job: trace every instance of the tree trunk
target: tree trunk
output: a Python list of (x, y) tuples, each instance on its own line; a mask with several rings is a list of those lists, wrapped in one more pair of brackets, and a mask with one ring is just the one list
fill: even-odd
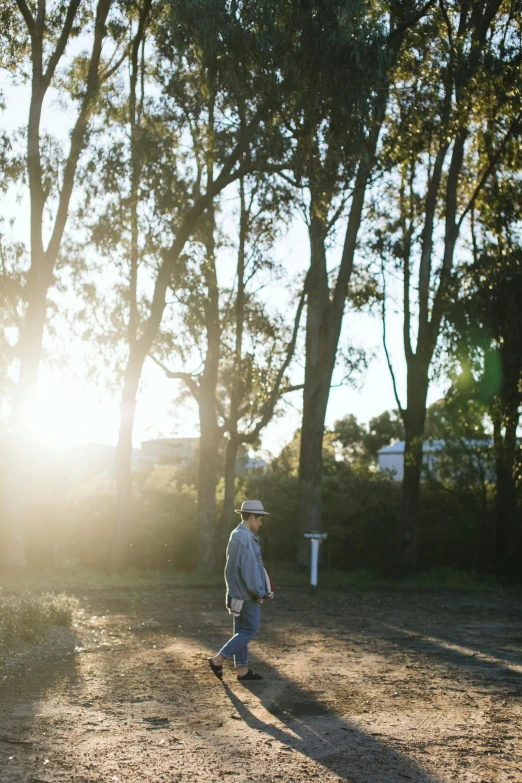
[(426, 413), (426, 405), (428, 385), (428, 370), (416, 361), (411, 361), (408, 366), (408, 407), (403, 413), (405, 435), (404, 470), (402, 486), (402, 505), (398, 541), (398, 565), (406, 571), (415, 571), (418, 566), (418, 535), (420, 504), (420, 483), (422, 471), (423, 441)]
[[(212, 571), (217, 564), (219, 555), (216, 545), (218, 524), (216, 500), (216, 493), (218, 466), (218, 455), (220, 435), (217, 411), (217, 393), (220, 353), (221, 327), (219, 305), (219, 290), (215, 258), (215, 205), (213, 199), (207, 208), (203, 228), (203, 235), (206, 251), (203, 274), (207, 294), (204, 309), (205, 329), (207, 341), (207, 349), (199, 393), (200, 443), (198, 482), (199, 549), (198, 568), (202, 571)], [(215, 117), (214, 69), (210, 67), (207, 74), (209, 81), (209, 133), (213, 134)], [(214, 162), (210, 155), (207, 164), (207, 191), (211, 191), (214, 181)]]
[(205, 385), (200, 386), (199, 416), (200, 420), (200, 440), (198, 478), (198, 512), (199, 534), (199, 552), (198, 567), (200, 571), (208, 571), (214, 569), (217, 564), (220, 554), (217, 550), (217, 515), (216, 492), (218, 465), (218, 455), (220, 434), (216, 419), (215, 400), (215, 385)]
[[(312, 217), (309, 229), (311, 260), (307, 283), (307, 310), (304, 394), (300, 454), (299, 485), (299, 512), (302, 532), (321, 529), (323, 449), (323, 439), (326, 413), (346, 302), (353, 266), (367, 183), (371, 166), (361, 163), (357, 174), (339, 272), (332, 298), (329, 290), (325, 248), (326, 234), (324, 221), (318, 216)], [(301, 537), (298, 546), (298, 565), (305, 565), (309, 559), (308, 543)], [(372, 132), (368, 153), (371, 161), (375, 153), (380, 124)], [(312, 198), (311, 213), (319, 215), (321, 210), (315, 207)]]
[(19, 375), (15, 397), (13, 403), (13, 426), (15, 430), (24, 430), (27, 426), (27, 417), (35, 396), (38, 374), (43, 348), (43, 339), (46, 321), (48, 291), (52, 281), (52, 268), (46, 267), (44, 263), (40, 264), (32, 263), (28, 287), (27, 308), (21, 329), (17, 351), (19, 358)]
[[(138, 273), (140, 256), (139, 247), (139, 221), (138, 217), (139, 193), (142, 165), (138, 144), (140, 137), (142, 113), (145, 99), (143, 80), (139, 102), (137, 95), (137, 86), (140, 75), (143, 79), (144, 67), (145, 30), (151, 4), (149, 0), (142, 6), (137, 34), (134, 38), (131, 54), (129, 105), (130, 148), (131, 152), (130, 211), (130, 232), (131, 236), (129, 266), (129, 316), (127, 332), (129, 355), (125, 373), (120, 410), (120, 425), (115, 464), (117, 505), (112, 558), (113, 564), (120, 569), (127, 564), (129, 551), (129, 534), (131, 526), (133, 510), (132, 497), (132, 463), (133, 431), (139, 383), (146, 355), (145, 348), (138, 343), (139, 318), (138, 305)], [(142, 59), (139, 63), (139, 52), (142, 46)]]
[(502, 433), (501, 416), (497, 414), (494, 418), (494, 441), (496, 481), (495, 492), (495, 512), (494, 545), (495, 560), (500, 563), (505, 557), (508, 542), (509, 512), (507, 501), (510, 494), (510, 486), (509, 467), (507, 462)]
[[(215, 218), (215, 205), (211, 204), (206, 214), (207, 224), (205, 228), (206, 259), (203, 272), (207, 291), (207, 298), (205, 304), (205, 327), (207, 339), (207, 348), (204, 368), (199, 390), (200, 442), (198, 477), (199, 571), (212, 571), (218, 562), (217, 541), (217, 516), (216, 493), (218, 466), (218, 455), (220, 435), (217, 416), (216, 401), (220, 351), (220, 334), (219, 293), (215, 263), (215, 242), (214, 238)], [(209, 167), (209, 186), (212, 181), (212, 169)]]
[[(328, 199), (322, 186), (317, 193), (311, 192), (309, 235), (311, 258), (307, 282), (307, 307), (305, 380), (303, 398), (303, 414), (300, 453), (299, 486), (299, 510), (302, 532), (321, 529), (323, 448), (324, 424), (348, 291), (354, 264), (354, 259), (368, 180), (375, 161), (377, 145), (387, 103), (388, 90), (384, 90), (378, 95), (365, 152), (358, 166), (339, 270), (332, 295), (329, 287), (325, 244), (328, 231)], [(298, 564), (303, 565), (309, 561), (308, 542), (301, 537), (298, 546)]]
[(27, 510), (27, 458), (26, 449), (31, 447), (28, 441), (30, 429), (29, 415), (34, 398), (42, 352), (43, 337), (46, 321), (47, 295), (52, 276), (45, 265), (32, 263), (28, 284), (30, 295), (17, 349), (19, 360), (19, 377), (13, 402), (11, 422), (12, 441), (10, 449), (10, 458), (4, 476), (4, 513), (9, 522), (9, 531), (5, 559), (6, 567), (16, 569), (26, 567), (25, 543), (25, 525)]
[[(314, 218), (311, 222), (309, 231), (311, 256), (307, 302), (306, 342), (305, 351), (305, 378), (303, 396), (303, 413), (301, 433), (299, 479), (299, 516), (302, 532), (321, 529), (323, 449), (324, 424), (333, 370), (331, 355), (330, 311), (331, 307), (327, 278), (324, 227), (320, 221)], [(298, 565), (306, 565), (309, 557), (309, 546), (307, 541), (301, 537), (298, 543)]]
[(400, 532), (398, 540), (399, 550), (399, 564), (405, 570), (411, 572), (416, 571), (418, 566), (418, 523), (420, 507), (420, 483), (422, 468), (422, 436), (415, 436), (411, 434), (406, 436), (404, 456), (404, 470), (402, 486), (402, 499)]
[(234, 525), (239, 520), (235, 512), (235, 490), (236, 464), (238, 448), (238, 442), (236, 438), (232, 436), (227, 441), (225, 464), (225, 487), (224, 502), (221, 523), (221, 538), (226, 539)]
[(493, 417), (494, 425), (494, 440), (496, 475), (494, 550), (496, 560), (501, 563), (508, 554), (514, 531), (515, 516), (517, 512), (516, 477), (517, 430), (519, 421), (519, 385), (522, 372), (520, 361), (518, 346), (510, 346), (508, 337), (502, 345), (500, 356), (502, 369), (502, 382), (501, 397), (496, 403), (497, 409)]
[[(301, 438), (299, 472), (299, 515), (301, 526), (301, 532), (322, 530), (322, 486), (324, 425), (330, 382), (325, 395), (324, 384), (320, 381), (312, 388), (307, 388), (305, 384)], [(309, 542), (301, 536), (298, 547), (298, 565), (303, 566), (308, 564), (309, 556)]]
[(8, 520), (10, 538), (7, 549), (6, 563), (10, 567), (25, 567), (25, 539), (26, 493), (22, 488), (22, 480), (27, 481), (26, 470), (27, 463), (22, 453), (18, 463), (16, 455), (20, 449), (26, 448), (27, 415), (34, 399), (41, 357), (46, 320), (48, 291), (53, 279), (53, 271), (58, 256), (67, 219), (79, 156), (84, 144), (89, 108), (99, 87), (98, 70), (102, 45), (106, 32), (105, 23), (112, 0), (104, 0), (97, 5), (93, 45), (86, 82), (86, 88), (78, 117), (72, 132), (70, 150), (63, 168), (62, 183), (50, 239), (46, 251), (43, 244), (44, 210), (49, 193), (43, 177), (41, 158), (41, 135), (40, 126), (43, 101), (71, 34), (80, 2), (76, 0), (69, 4), (58, 41), (47, 52), (49, 56), (44, 74), (43, 57), (46, 47), (46, 3), (39, 3), (35, 19), (25, 3), (20, 9), (29, 30), (31, 43), (32, 88), (27, 131), (27, 169), (29, 186), (31, 263), (24, 295), (27, 308), (20, 327), (16, 352), (19, 360), (19, 375), (13, 400), (11, 422), (13, 441), (12, 459), (5, 477), (4, 509)]
[(126, 566), (129, 548), (129, 534), (131, 526), (133, 509), (132, 500), (132, 462), (133, 432), (138, 388), (144, 360), (137, 352), (131, 350), (125, 374), (120, 407), (120, 424), (115, 463), (117, 507), (113, 536), (111, 561), (114, 567), (121, 568)]
[(225, 543), (237, 519), (234, 513), (235, 494), (236, 463), (239, 444), (238, 435), (238, 423), (240, 419), (240, 406), (245, 394), (245, 380), (243, 376), (243, 340), (245, 325), (245, 280), (246, 246), (250, 213), (247, 208), (244, 177), (239, 182), (240, 207), (239, 224), (239, 241), (236, 272), (237, 284), (237, 292), (235, 304), (235, 333), (234, 366), (229, 392), (230, 402), (230, 412), (227, 424), (229, 431), (229, 436), (226, 448), (224, 481), (225, 485), (224, 504), (220, 524), (220, 543)]

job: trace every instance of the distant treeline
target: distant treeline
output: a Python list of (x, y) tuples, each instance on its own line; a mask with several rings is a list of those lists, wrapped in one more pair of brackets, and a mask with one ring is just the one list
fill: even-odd
[[(329, 537), (322, 549), (322, 564), (343, 570), (371, 569), (389, 578), (400, 574), (395, 554), (401, 510), (401, 486), (390, 473), (376, 470), (377, 450), (400, 434), (400, 420), (395, 412), (386, 412), (364, 427), (350, 417), (340, 421), (326, 434), (323, 452), (324, 511), (322, 524)], [(424, 569), (443, 567), (472, 569), (517, 578), (522, 574), (518, 552), (522, 551), (522, 531), (512, 531), (513, 557), (496, 562), (491, 553), (495, 538), (494, 448), (491, 439), (446, 439), (437, 456), (436, 468), (424, 470), (419, 521), (419, 566)], [(27, 527), (27, 553), (31, 567), (52, 568), (71, 573), (78, 569), (112, 571), (111, 539), (107, 536), (117, 511), (113, 482), (107, 474), (72, 480), (53, 469), (48, 472), (45, 492), (38, 494), (38, 505), (32, 508)], [(135, 568), (159, 570), (163, 572), (192, 570), (198, 567), (197, 461), (180, 466), (157, 464), (134, 473), (134, 511), (130, 524), (127, 564)], [(258, 470), (236, 480), (236, 497), (261, 497), (271, 513), (260, 533), (266, 560), (275, 563), (294, 563), (296, 540), (302, 535), (299, 514), (299, 432), (265, 471)], [(428, 427), (433, 437), (448, 436), (449, 403), (442, 401), (430, 407)], [(218, 530), (216, 568), (224, 564), (225, 544), (232, 526), (226, 523)], [(224, 453), (219, 464), (220, 477), (217, 493), (218, 509), (224, 502)], [(468, 416), (468, 426), (475, 427), (476, 415)], [(5, 528), (0, 540), (5, 540)]]

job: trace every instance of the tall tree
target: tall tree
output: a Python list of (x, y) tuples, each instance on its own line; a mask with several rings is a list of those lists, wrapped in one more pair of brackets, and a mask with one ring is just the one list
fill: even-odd
[(461, 230), (479, 193), (502, 157), (509, 139), (518, 131), (520, 118), (515, 97), (521, 51), (518, 30), (519, 4), (493, 0), (487, 2), (449, 3), (441, 0), (428, 21), (419, 31), (397, 75), (401, 88), (395, 92), (388, 128), (390, 157), (396, 163), (386, 196), (380, 195), (381, 204), (386, 203), (387, 218), (384, 231), (378, 237), (379, 251), (402, 270), (404, 353), (407, 369), (405, 406), (400, 401), (389, 350), (385, 345), (397, 399), (405, 429), (405, 462), (401, 524), (398, 539), (398, 560), (406, 569), (416, 569), (418, 560), (418, 526), (422, 449), (431, 366), (441, 327), (451, 296), (455, 251)]
[[(77, 0), (59, 3), (49, 12), (44, 0), (40, 0), (34, 9), (23, 0), (15, 1), (26, 29), (27, 51), (31, 72), (31, 92), (27, 133), (27, 153), (26, 162), (30, 209), (30, 262), (23, 289), (24, 310), (19, 322), (16, 355), (18, 362), (18, 378), (12, 400), (11, 430), (20, 440), (26, 425), (26, 418), (35, 393), (47, 315), (48, 297), (64, 236), (78, 164), (87, 136), (90, 116), (102, 79), (119, 64), (118, 56), (111, 62), (102, 64), (102, 46), (108, 32), (107, 21), (113, 0), (98, 0), (94, 7)], [(64, 76), (58, 69), (67, 60), (68, 46), (83, 28), (84, 35), (91, 34), (91, 54), (75, 57), (69, 75), (69, 95), (77, 104), (76, 118), (72, 129), (69, 149), (57, 171), (49, 156), (45, 135), (42, 129), (42, 112), (45, 99), (57, 78)], [(20, 496), (20, 476), (16, 475), (17, 467), (13, 459), (6, 499), (6, 509), (12, 533), (7, 560), (11, 566), (23, 566), (25, 562), (23, 527)], [(19, 32), (19, 20), (15, 26)]]
[[(377, 163), (378, 142), (386, 111), (391, 81), (407, 33), (434, 3), (428, 2), (420, 7), (410, 2), (391, 3), (369, 9), (367, 2), (353, 3), (342, 9), (335, 2), (323, 4), (307, 17), (298, 45), (302, 47), (306, 77), (310, 82), (296, 100), (289, 121), (301, 150), (295, 175), (307, 190), (307, 221), (310, 245), (310, 262), (307, 280), (306, 356), (300, 453), (299, 492), (300, 503), (299, 514), (303, 530), (321, 530), (323, 441), (326, 412), (348, 292), (354, 264), (366, 192)], [(328, 240), (340, 218), (347, 213), (347, 222), (339, 265), (333, 271), (328, 264)], [(304, 562), (308, 551), (303, 538), (299, 545), (298, 561)]]
[(460, 270), (461, 294), (450, 307), (448, 318), (451, 352), (461, 364), (462, 372), (458, 379), (458, 388), (461, 394), (487, 407), (493, 426), (493, 440), (496, 478), (493, 541), (494, 556), (498, 564), (518, 558), (521, 541), (520, 520), (520, 502), (517, 491), (522, 479), (522, 453), (517, 438), (522, 402), (522, 318), (520, 304), (522, 300), (522, 239), (519, 228), (522, 211), (520, 184), (516, 175), (520, 170), (520, 154), (517, 140), (509, 148), (507, 164), (500, 168), (481, 194), (473, 211), (472, 230), (473, 261)]
[[(65, 1), (49, 16), (45, 2), (40, 2), (34, 16), (25, 0), (17, 0), (17, 5), (26, 25), (30, 40), (31, 82), (31, 94), (27, 132), (27, 167), (30, 207), (30, 263), (24, 294), (26, 305), (24, 316), (20, 325), (17, 353), (19, 358), (19, 378), (13, 405), (13, 422), (15, 429), (20, 426), (34, 395), (41, 356), (43, 335), (46, 321), (47, 297), (66, 226), (78, 162), (85, 143), (90, 113), (100, 87), (100, 69), (103, 41), (107, 34), (107, 20), (112, 0), (99, 0), (95, 8), (92, 30), (92, 47), (90, 55), (76, 63), (76, 71), (84, 74), (79, 83), (74, 84), (74, 94), (77, 98), (79, 105), (68, 154), (63, 162), (59, 192), (55, 191), (57, 183), (50, 178), (59, 172), (50, 172), (43, 157), (43, 144), (41, 124), (43, 104), (71, 38), (78, 34), (81, 25), (88, 23), (91, 10), (81, 6), (80, 0)], [(45, 211), (51, 199), (55, 208), (49, 241), (45, 243), (46, 225)]]
[[(77, 215), (78, 226), (82, 229), (86, 244), (97, 251), (97, 260), (81, 264), (77, 282), (85, 307), (81, 320), (86, 323), (90, 340), (96, 340), (112, 357), (116, 377), (124, 376), (125, 353), (133, 348), (139, 336), (146, 299), (145, 292), (150, 266), (156, 264), (169, 236), (172, 202), (166, 195), (178, 182), (170, 173), (175, 159), (171, 150), (178, 136), (154, 117), (159, 107), (147, 92), (154, 94), (155, 85), (151, 85), (148, 43), (152, 21), (152, 0), (129, 3), (127, 9), (128, 43), (125, 55), (126, 68), (117, 73), (107, 86), (98, 107), (98, 127), (82, 172), (84, 199)], [(118, 504), (111, 551), (116, 562), (121, 556), (120, 543), (132, 518), (130, 462), (133, 444), (130, 438), (126, 443), (130, 451), (118, 452), (115, 466)], [(134, 417), (133, 403), (122, 397), (120, 429), (132, 428)], [(116, 285), (110, 293), (106, 283), (113, 274)], [(101, 269), (95, 270), (101, 256)]]
[(286, 189), (260, 179), (247, 191), (244, 180), (240, 180), (239, 197), (239, 229), (238, 236), (235, 298), (231, 303), (229, 332), (231, 340), (222, 374), (224, 395), (220, 399), (225, 430), (228, 434), (225, 459), (225, 492), (221, 523), (222, 534), (228, 534), (234, 515), (236, 465), (239, 446), (248, 444), (252, 446), (258, 442), (263, 430), (272, 419), (283, 392), (291, 390), (286, 375), (295, 351), (304, 303), (304, 293), (300, 296), (295, 310), (294, 321), (289, 333), (267, 313), (267, 308), (249, 292), (249, 284), (258, 284), (259, 273), (274, 272), (272, 247), (289, 211), (291, 200)]
[[(281, 219), (288, 211), (288, 192), (269, 178), (254, 175), (239, 180), (238, 236), (222, 235), (216, 248), (228, 252), (231, 244), (237, 247), (237, 260), (234, 284), (218, 284), (215, 256), (212, 260), (212, 286), (209, 286), (208, 273), (200, 273), (199, 265), (208, 266), (208, 249), (204, 244), (204, 251), (192, 274), (185, 277), (183, 303), (186, 338), (182, 353), (179, 336), (165, 333), (156, 346), (165, 358), (152, 357), (171, 379), (181, 380), (197, 403), (200, 417), (200, 444), (199, 463), (204, 474), (199, 481), (199, 503), (207, 501), (206, 514), (213, 513), (213, 525), (207, 524), (201, 548), (211, 550), (201, 562), (214, 564), (217, 555), (216, 536), (226, 528), (233, 517), (234, 492), (238, 449), (243, 444), (255, 444), (274, 413), (286, 372), (294, 351), (303, 303), (301, 299), (291, 335), (267, 310), (266, 305), (255, 296), (251, 289), (263, 285), (275, 271), (272, 246), (281, 228)], [(225, 473), (225, 498), (219, 531), (216, 507), (216, 486), (218, 478), (218, 449), (226, 435)], [(166, 366), (197, 352), (201, 353), (201, 368), (194, 372), (175, 371)], [(209, 354), (213, 361), (217, 358), (217, 376), (212, 386), (212, 405), (205, 395)], [(210, 406), (212, 413), (213, 454), (210, 461), (205, 441), (205, 417)], [(209, 323), (208, 308), (215, 298), (217, 303), (215, 318)], [(217, 332), (216, 346), (210, 341), (214, 339), (212, 329)], [(182, 289), (180, 283), (175, 295), (179, 298)]]
[[(198, 516), (200, 536), (199, 547), (199, 565), (203, 570), (212, 567), (215, 555), (213, 533), (217, 517), (216, 488), (218, 477), (218, 454), (222, 435), (217, 406), (217, 394), (222, 328), (220, 306), (220, 294), (216, 262), (216, 202), (211, 198), (192, 238), (201, 242), (203, 251), (198, 270), (190, 280), (194, 290), (187, 293), (192, 300), (199, 299), (205, 343), (202, 371), (197, 381), (189, 383), (190, 390), (197, 393), (196, 398), (199, 412), (200, 434), (198, 458)], [(198, 176), (194, 193), (201, 196), (201, 180), (205, 180), (205, 188), (208, 193), (214, 186), (215, 174), (216, 112), (219, 113), (217, 76), (217, 55), (212, 48), (196, 51), (190, 45), (177, 53), (181, 66), (184, 60), (188, 66), (187, 77), (181, 85), (178, 79), (169, 79), (166, 87), (187, 120), (187, 128), (190, 132)]]
[[(197, 157), (178, 160), (184, 172), (184, 184), (178, 195), (172, 218), (172, 240), (152, 274), (153, 292), (142, 320), (139, 337), (129, 349), (124, 376), (122, 399), (122, 423), (117, 449), (117, 460), (122, 467), (118, 481), (129, 481), (132, 431), (138, 387), (144, 363), (152, 348), (162, 321), (168, 292), (176, 272), (182, 277), (186, 245), (200, 229), (203, 217), (212, 213), (214, 202), (224, 189), (249, 172), (281, 164), (281, 157), (274, 161), (274, 150), (280, 156), (281, 148), (265, 142), (274, 135), (274, 97), (277, 92), (278, 73), (274, 61), (274, 46), (278, 39), (274, 7), (254, 4), (231, 5), (221, 0), (202, 0), (198, 3), (179, 1), (166, 6), (155, 44), (159, 77), (164, 89), (166, 115), (183, 125), (183, 106), (179, 100), (179, 80), (185, 78), (188, 84), (195, 69), (206, 68), (209, 52), (215, 65), (212, 79), (214, 99), (210, 103), (205, 95), (198, 98), (199, 121), (212, 130), (204, 169), (198, 166)], [(211, 544), (215, 520), (206, 514), (200, 517), (200, 538), (206, 543), (200, 559), (205, 568), (212, 558)], [(126, 537), (123, 530), (119, 545), (125, 550)], [(258, 54), (261, 49), (266, 53), (262, 63)], [(214, 370), (213, 366), (208, 379), (213, 384)], [(186, 128), (190, 125), (190, 117), (185, 117)]]

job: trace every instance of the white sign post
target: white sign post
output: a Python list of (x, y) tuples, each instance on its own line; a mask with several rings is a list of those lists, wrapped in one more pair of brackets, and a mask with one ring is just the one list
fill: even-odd
[(310, 579), (311, 593), (313, 594), (317, 593), (318, 570), (319, 546), (322, 541), (327, 539), (327, 534), (316, 531), (311, 532), (305, 532), (304, 537), (311, 540), (311, 566)]

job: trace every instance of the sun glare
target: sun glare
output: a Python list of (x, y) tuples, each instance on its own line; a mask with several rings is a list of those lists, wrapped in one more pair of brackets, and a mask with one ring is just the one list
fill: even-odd
[(116, 443), (118, 418), (117, 407), (112, 400), (106, 407), (91, 394), (79, 385), (63, 382), (59, 379), (54, 379), (41, 387), (33, 406), (30, 416), (30, 426), (37, 440), (56, 448), (62, 448), (91, 442)]

